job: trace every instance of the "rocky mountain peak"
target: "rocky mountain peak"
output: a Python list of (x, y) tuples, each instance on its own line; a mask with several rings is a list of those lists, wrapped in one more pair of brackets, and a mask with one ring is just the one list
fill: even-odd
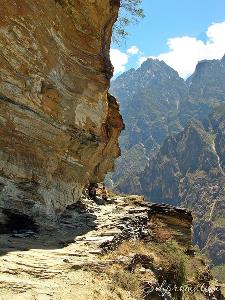
[[(125, 165), (123, 172), (113, 174), (114, 188), (119, 192), (144, 194), (151, 202), (166, 203), (191, 208), (195, 215), (193, 240), (208, 256), (215, 270), (220, 270), (225, 279), (224, 267), (225, 261), (224, 244), (225, 246), (224, 223), (225, 213), (224, 209), (225, 159), (225, 139), (224, 135), (225, 129), (225, 72), (224, 55), (223, 59), (206, 60), (199, 62), (193, 75), (189, 77), (185, 83), (179, 77), (175, 71), (158, 60), (149, 59), (133, 74), (126, 91), (123, 90), (123, 101), (121, 104), (127, 129), (121, 136), (122, 156), (116, 164), (121, 171)], [(120, 92), (116, 82), (113, 88), (120, 100)], [(145, 151), (136, 147), (139, 143), (143, 143)], [(124, 107), (124, 103), (130, 104)], [(140, 168), (136, 168), (138, 162)]]
[(191, 83), (189, 93), (192, 99), (199, 99), (206, 102), (209, 101), (212, 103), (216, 101), (220, 102), (225, 100), (224, 90), (225, 82), (225, 65), (222, 60), (203, 60), (197, 64), (196, 69), (191, 79)]
[[(120, 142), (121, 146), (124, 151), (121, 158), (117, 162), (116, 172), (113, 176), (116, 178), (125, 174), (132, 177), (133, 171), (129, 174), (126, 170), (135, 170), (134, 166), (138, 167), (137, 160), (140, 166), (137, 171), (143, 170), (144, 165), (148, 164), (148, 158), (153, 150), (160, 146), (168, 135), (179, 132), (183, 128), (182, 119), (180, 116), (180, 109), (183, 103), (187, 102), (188, 96), (188, 87), (182, 78), (179, 77), (178, 73), (162, 61), (149, 58), (136, 70), (126, 72), (111, 83), (111, 91), (119, 100), (126, 128), (121, 137)], [(138, 181), (131, 179), (137, 188), (133, 193), (138, 193)], [(137, 144), (142, 144), (144, 149), (138, 151)], [(127, 157), (129, 157), (129, 164), (127, 164)], [(121, 182), (116, 183), (120, 186)], [(122, 181), (125, 183), (126, 179)]]
[(150, 58), (149, 58), (144, 62), (143, 62), (141, 66), (138, 70), (141, 73), (146, 73), (150, 76), (149, 77), (153, 76), (154, 77), (163, 76), (163, 75), (169, 79), (176, 78), (178, 78), (179, 77), (178, 72), (173, 69), (164, 62), (164, 61), (156, 59)]

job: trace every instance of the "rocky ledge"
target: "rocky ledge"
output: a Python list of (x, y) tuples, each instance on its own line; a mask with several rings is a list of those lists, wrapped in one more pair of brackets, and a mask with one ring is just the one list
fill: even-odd
[(84, 0), (80, 1), (58, 0), (5, 0), (1, 2), (0, 21), (0, 48), (1, 52), (0, 69), (0, 208), (1, 222), (0, 227), (5, 226), (4, 220), (12, 217), (25, 218), (27, 216), (40, 225), (56, 220), (58, 214), (62, 213), (67, 206), (78, 201), (84, 185), (91, 181), (96, 182), (102, 180), (106, 172), (113, 169), (114, 160), (119, 154), (118, 137), (124, 125), (121, 118), (116, 100), (108, 94), (109, 82), (112, 75), (112, 67), (109, 57), (109, 52), (112, 27), (117, 17), (119, 6), (119, 0)]
[(83, 195), (79, 202), (68, 207), (58, 220), (58, 226), (38, 233), (34, 228), (12, 229), (11, 233), (2, 234), (0, 238), (1, 255), (0, 260), (0, 298), (5, 300), (34, 299), (54, 300), (61, 299), (91, 300), (120, 299), (128, 300), (147, 299), (210, 299), (224, 300), (221, 287), (214, 281), (207, 266), (198, 251), (191, 246), (191, 234), (192, 218), (190, 212), (166, 205), (152, 205), (145, 203), (142, 197), (134, 196), (123, 197), (115, 196), (101, 206)]

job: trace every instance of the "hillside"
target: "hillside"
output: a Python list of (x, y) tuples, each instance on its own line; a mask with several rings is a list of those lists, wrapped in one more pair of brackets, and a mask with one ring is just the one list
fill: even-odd
[[(163, 62), (158, 60), (148, 59), (141, 67), (136, 70), (132, 69), (118, 77), (116, 80), (112, 81), (110, 90), (112, 94), (118, 98), (120, 103), (120, 107), (126, 127), (120, 138), (120, 144), (122, 151), (121, 157), (117, 160), (115, 172), (111, 178), (114, 183), (114, 188), (121, 184), (123, 186), (127, 180), (131, 180), (133, 174), (141, 170), (145, 167), (152, 152), (159, 147), (168, 135), (181, 131), (183, 126), (179, 116), (180, 112), (180, 106), (182, 102), (186, 102), (188, 98), (188, 88), (183, 79), (179, 77), (178, 73)], [(119, 186), (117, 190), (123, 190)], [(137, 188), (134, 193), (139, 192)]]
[[(141, 193), (139, 179), (139, 174), (147, 164), (156, 149), (160, 147), (168, 136), (180, 132), (190, 121), (194, 119), (202, 121), (217, 107), (225, 100), (225, 57), (220, 60), (205, 61), (199, 62), (193, 75), (185, 81), (179, 77), (178, 73), (161, 61), (149, 59), (145, 62), (136, 70), (132, 69), (126, 72), (111, 82), (111, 92), (118, 97), (126, 128), (122, 134), (120, 140), (122, 155), (117, 161), (116, 166), (116, 171), (111, 176), (113, 183), (113, 188), (119, 192), (132, 193)], [(135, 167), (139, 164), (139, 168)]]
[[(225, 194), (224, 190), (225, 186), (224, 168), (225, 164), (225, 121), (224, 117), (225, 113), (224, 103), (225, 89), (225, 55), (221, 60), (203, 61), (198, 64), (193, 75), (184, 82), (178, 77), (177, 73), (162, 62), (152, 60), (148, 60), (136, 71), (129, 71), (116, 79), (112, 85), (112, 91), (119, 96), (122, 111), (124, 110), (126, 129), (121, 138), (122, 155), (117, 162), (118, 170), (112, 176), (114, 190), (123, 193), (134, 193), (143, 194), (151, 201), (159, 203), (167, 203), (189, 208), (194, 212), (195, 219), (193, 242), (206, 252), (215, 268), (217, 274), (225, 274), (225, 234), (224, 230), (225, 214), (224, 206)], [(145, 124), (136, 131), (131, 129), (136, 124), (141, 124), (141, 119), (148, 120), (148, 126)], [(147, 143), (152, 138), (156, 127), (160, 138), (152, 144)], [(170, 100), (166, 111), (165, 96), (170, 94)], [(136, 106), (132, 101), (135, 94)], [(157, 103), (157, 115), (155, 108), (154, 103)], [(179, 100), (179, 107), (174, 104)], [(171, 127), (171, 120), (176, 126)], [(161, 134), (164, 127), (165, 135)], [(135, 107), (138, 111), (134, 114)], [(133, 118), (130, 112), (133, 110)], [(157, 96), (154, 89), (158, 91)]]
[(168, 203), (188, 208), (194, 211), (194, 233), (193, 242), (206, 252), (209, 258), (214, 265), (225, 265), (225, 171), (225, 154), (224, 150), (225, 136), (225, 108), (223, 104), (204, 122), (208, 126), (204, 126), (201, 122), (191, 122), (181, 133), (167, 138), (158, 152), (140, 176), (141, 191), (153, 202), (162, 203)]

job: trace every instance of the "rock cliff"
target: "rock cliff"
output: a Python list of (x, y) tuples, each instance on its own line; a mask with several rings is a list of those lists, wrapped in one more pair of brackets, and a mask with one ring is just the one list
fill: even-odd
[(1, 220), (8, 220), (17, 215), (25, 220), (26, 214), (39, 224), (45, 222), (54, 220), (57, 214), (62, 212), (66, 206), (77, 201), (85, 184), (102, 180), (106, 172), (113, 169), (114, 160), (119, 154), (119, 148), (117, 140), (123, 125), (116, 100), (108, 94), (109, 82), (112, 75), (112, 67), (109, 57), (109, 51), (112, 27), (117, 17), (120, 2), (116, 0), (78, 0), (74, 1), (64, 0), (6, 0), (1, 2), (0, 21), (0, 146), (0, 206)]

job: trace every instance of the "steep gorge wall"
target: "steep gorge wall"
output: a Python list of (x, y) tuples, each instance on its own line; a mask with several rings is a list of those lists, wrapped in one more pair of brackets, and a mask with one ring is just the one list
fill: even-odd
[(57, 214), (63, 211), (66, 206), (77, 201), (84, 185), (91, 181), (102, 180), (106, 172), (113, 169), (114, 160), (120, 153), (117, 139), (124, 126), (116, 100), (108, 94), (109, 82), (112, 75), (112, 67), (109, 57), (109, 50), (113, 23), (116, 21), (120, 1), (103, 0), (4, 0), (1, 2), (0, 19), (0, 176), (0, 214), (8, 216), (8, 212), (21, 213), (31, 216), (38, 222), (55, 218)]

